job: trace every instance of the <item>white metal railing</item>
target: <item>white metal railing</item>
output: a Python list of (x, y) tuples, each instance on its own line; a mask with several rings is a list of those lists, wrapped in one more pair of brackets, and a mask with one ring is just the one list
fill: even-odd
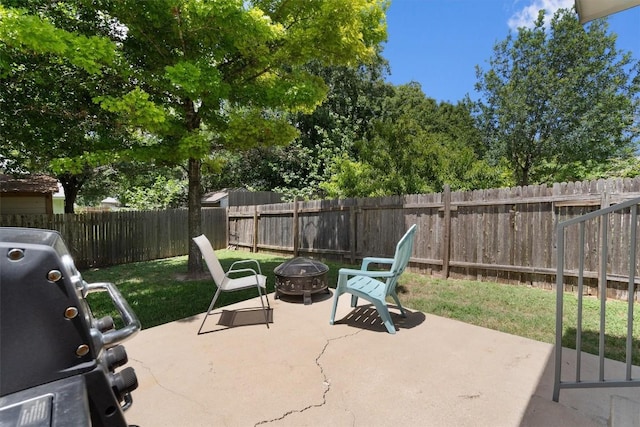
[[(553, 400), (558, 402), (560, 389), (567, 388), (622, 387), (640, 387), (640, 379), (632, 378), (633, 325), (637, 259), (638, 208), (640, 198), (636, 198), (559, 223), (557, 229), (557, 265), (556, 288), (557, 292), (556, 315), (555, 373)], [(626, 348), (626, 373), (624, 378), (607, 378), (605, 374), (605, 340), (607, 285), (608, 237), (609, 214), (629, 209), (629, 245), (628, 300)], [(601, 240), (599, 262), (598, 293), (600, 301), (599, 348), (598, 355), (599, 359), (598, 378), (586, 380), (581, 379), (582, 328), (585, 244), (585, 224), (589, 221), (600, 219)], [(576, 365), (575, 380), (562, 380), (561, 370), (562, 366), (563, 310), (565, 254), (565, 235), (568, 227), (579, 227), (579, 244), (578, 254), (579, 258), (576, 339)]]

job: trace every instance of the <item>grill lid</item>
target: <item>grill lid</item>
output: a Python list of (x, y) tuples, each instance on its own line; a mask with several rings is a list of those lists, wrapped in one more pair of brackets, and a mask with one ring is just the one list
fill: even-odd
[(301, 257), (297, 257), (284, 262), (274, 269), (274, 274), (279, 276), (288, 277), (308, 277), (326, 273), (329, 269), (328, 266), (318, 261), (312, 259)]

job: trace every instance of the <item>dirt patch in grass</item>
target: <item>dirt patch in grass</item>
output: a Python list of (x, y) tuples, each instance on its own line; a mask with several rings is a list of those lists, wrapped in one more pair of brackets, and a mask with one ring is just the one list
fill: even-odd
[(199, 281), (211, 279), (212, 281), (212, 278), (210, 274), (206, 272), (199, 272), (195, 273), (177, 273), (173, 274), (173, 279), (180, 282)]

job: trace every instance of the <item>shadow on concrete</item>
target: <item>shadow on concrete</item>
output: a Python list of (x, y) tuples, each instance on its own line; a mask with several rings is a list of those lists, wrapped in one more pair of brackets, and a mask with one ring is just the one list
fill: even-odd
[[(335, 324), (345, 324), (357, 328), (386, 333), (388, 332), (377, 311), (373, 304), (359, 305), (341, 319), (336, 319)], [(406, 309), (406, 317), (403, 318), (400, 314), (393, 311), (390, 312), (392, 320), (397, 330), (413, 328), (423, 323), (426, 318), (424, 314), (420, 312), (412, 312)], [(389, 305), (388, 307), (399, 311), (398, 307), (394, 305)]]
[[(553, 401), (555, 370), (555, 346), (551, 346), (544, 369), (540, 374), (540, 379), (523, 414), (520, 427), (541, 425), (540, 421), (561, 420), (564, 426), (617, 426), (640, 425), (640, 414), (638, 410), (638, 386), (612, 387), (561, 388), (558, 402)], [(590, 352), (580, 352), (580, 373), (579, 377), (581, 381), (597, 381), (600, 374), (600, 358), (596, 355), (599, 336), (598, 331), (582, 331), (583, 348)], [(568, 328), (563, 337), (561, 376), (561, 382), (576, 382), (578, 359), (578, 352), (569, 346), (575, 347), (576, 328)], [(617, 381), (624, 380), (627, 364), (606, 358), (603, 365), (605, 381)], [(624, 347), (625, 338), (605, 334), (605, 341), (605, 356), (619, 358), (620, 355), (606, 349)], [(637, 379), (640, 372), (639, 366), (632, 366), (632, 377)], [(633, 347), (637, 348), (638, 342), (634, 340)], [(614, 342), (618, 346), (611, 346)]]
[[(304, 295), (296, 295), (286, 294), (280, 293), (277, 299), (279, 299), (284, 302), (295, 304), (304, 304), (305, 302)], [(327, 289), (327, 290), (310, 294), (311, 300), (311, 304), (324, 301), (330, 299), (334, 293)]]
[[(227, 330), (238, 327), (260, 325), (265, 325), (265, 319), (262, 307), (252, 308), (247, 308), (232, 310), (223, 310), (220, 312), (211, 312), (208, 317), (219, 315), (219, 318), (215, 329), (203, 330), (197, 335), (200, 335)], [(273, 308), (269, 308), (267, 311), (267, 318), (269, 323), (273, 323)]]

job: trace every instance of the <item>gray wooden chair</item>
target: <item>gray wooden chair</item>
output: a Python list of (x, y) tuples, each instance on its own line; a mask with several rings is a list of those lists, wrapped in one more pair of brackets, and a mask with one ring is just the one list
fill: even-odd
[[(362, 260), (361, 270), (343, 268), (339, 270), (338, 284), (335, 291), (332, 311), (330, 320), (330, 324), (334, 324), (337, 305), (339, 297), (346, 292), (351, 294), (351, 306), (355, 308), (359, 297), (371, 302), (376, 308), (383, 322), (389, 333), (395, 334), (396, 330), (391, 318), (387, 305), (386, 298), (391, 296), (400, 310), (402, 317), (406, 317), (406, 313), (400, 302), (396, 292), (397, 280), (404, 271), (409, 261), (412, 252), (414, 239), (417, 227), (414, 223), (397, 244), (394, 258), (385, 258), (367, 257)], [(383, 264), (391, 266), (388, 270), (368, 270), (369, 264)]]

